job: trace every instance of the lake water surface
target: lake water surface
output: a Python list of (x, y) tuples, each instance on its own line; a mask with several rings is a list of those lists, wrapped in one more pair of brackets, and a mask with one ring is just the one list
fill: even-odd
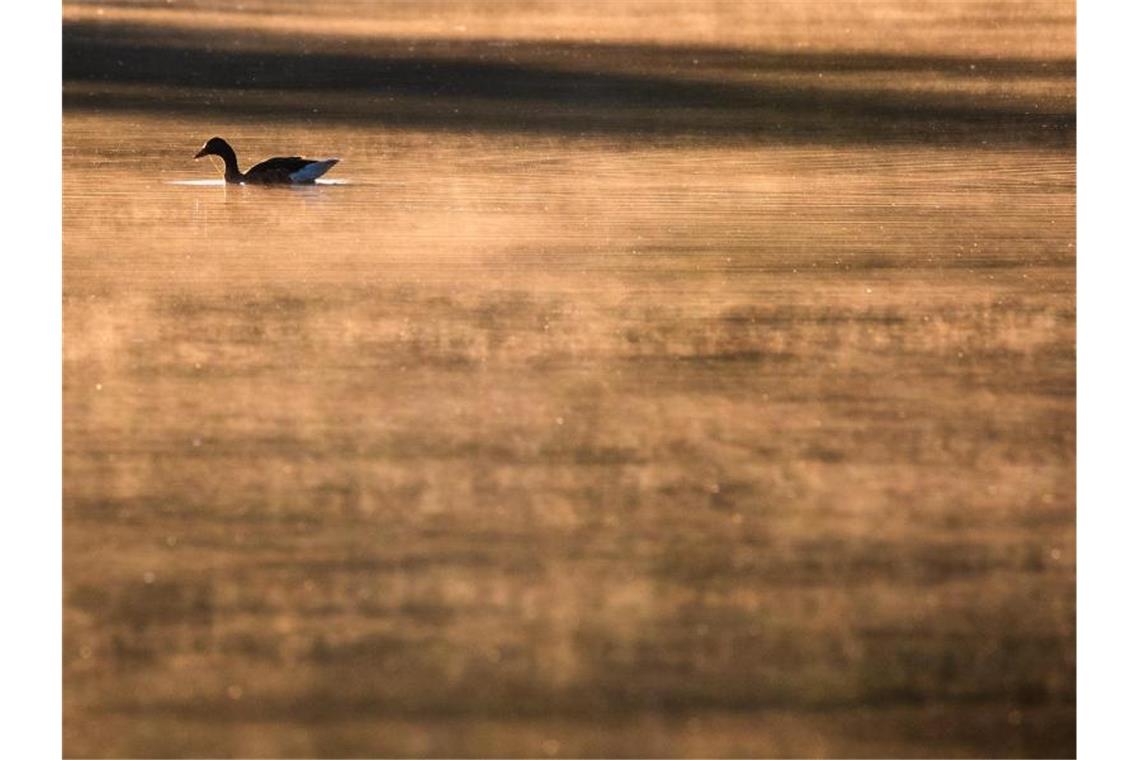
[[(488, 94), (426, 95), (403, 88), (353, 97), (317, 91), (323, 115), (273, 115), (274, 98), (306, 103), (296, 90), (251, 91), (93, 77), (114, 34), (83, 16), (65, 28), (64, 200), (65, 738), (68, 756), (671, 755), (1066, 755), (1075, 752), (1075, 352), (1074, 149), (1065, 116), (1072, 78), (993, 70), (960, 100), (1024, 97), (1053, 109), (1041, 125), (937, 102), (915, 124), (836, 95), (827, 130), (752, 133), (750, 104), (726, 114), (665, 82), (634, 111), (592, 101), (518, 106), (521, 122)], [(244, 168), (271, 155), (340, 156), (326, 184), (300, 188), (224, 186), (217, 167), (191, 156), (214, 133), (230, 139)], [(780, 112), (797, 125), (817, 118), (784, 91)], [(445, 119), (445, 98), (482, 116)], [(561, 108), (574, 129), (552, 128), (549, 109)], [(1037, 29), (1014, 12), (1001, 29)], [(877, 75), (848, 73), (844, 92)]]

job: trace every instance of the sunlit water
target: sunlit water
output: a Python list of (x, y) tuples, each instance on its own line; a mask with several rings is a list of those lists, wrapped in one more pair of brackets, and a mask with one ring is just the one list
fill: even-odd
[[(1074, 156), (1067, 148), (749, 142), (344, 126), (74, 109), (64, 118), (65, 730), (70, 755), (722, 755), (1045, 754), (1071, 745), (1074, 696)], [(195, 150), (214, 133), (233, 142), (243, 168), (272, 155), (341, 156), (326, 182), (295, 188), (229, 186)]]

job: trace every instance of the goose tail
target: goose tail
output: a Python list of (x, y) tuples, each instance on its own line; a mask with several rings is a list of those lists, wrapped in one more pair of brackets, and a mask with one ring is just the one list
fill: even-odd
[(289, 175), (292, 182), (310, 182), (327, 173), (333, 166), (339, 162), (339, 158), (330, 158), (330, 159), (314, 161)]

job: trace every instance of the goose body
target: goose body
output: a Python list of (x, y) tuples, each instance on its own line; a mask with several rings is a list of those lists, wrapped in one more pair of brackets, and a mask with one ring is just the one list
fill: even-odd
[(210, 155), (216, 155), (223, 160), (225, 167), (224, 177), (226, 182), (232, 184), (311, 184), (335, 165), (340, 159), (312, 160), (294, 156), (271, 158), (255, 165), (244, 173), (239, 170), (235, 150), (222, 137), (213, 137), (207, 141), (200, 151), (195, 155), (195, 159)]

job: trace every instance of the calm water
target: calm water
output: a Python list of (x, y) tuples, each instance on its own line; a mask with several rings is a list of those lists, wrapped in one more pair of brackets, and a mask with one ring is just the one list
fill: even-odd
[[(1074, 421), (1074, 152), (1066, 139), (947, 140), (763, 139), (618, 130), (458, 129), (316, 117), (305, 120), (88, 101), (70, 85), (64, 128), (65, 743), (74, 755), (1063, 755), (1075, 752)], [(340, 156), (327, 185), (282, 189), (218, 185), (216, 167), (190, 157), (214, 133), (231, 140), (244, 167), (271, 155)], [(169, 102), (194, 102), (199, 93), (171, 89)], [(243, 108), (259, 109), (254, 95), (227, 94)]]

